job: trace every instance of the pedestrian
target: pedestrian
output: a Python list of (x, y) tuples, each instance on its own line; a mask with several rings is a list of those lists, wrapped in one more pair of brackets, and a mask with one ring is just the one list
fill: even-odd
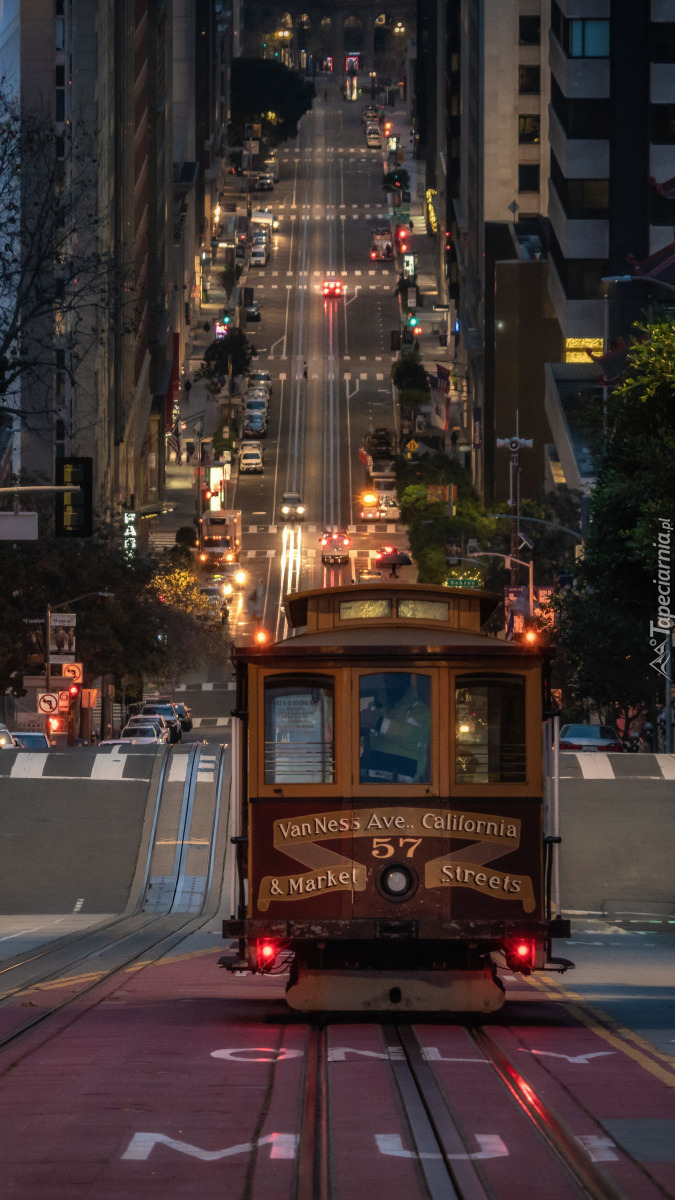
[(412, 218), (410, 218), (409, 223), (409, 228), (412, 233), (414, 230), (414, 223)]
[(453, 454), (455, 454), (457, 446), (458, 438), (458, 432), (456, 428), (453, 428), (450, 440)]
[(308, 378), (308, 367), (307, 362), (308, 361), (304, 360), (303, 365), (303, 377), (306, 381)]
[(189, 464), (192, 458), (195, 453), (195, 442), (188, 440), (185, 447), (187, 461)]
[(390, 568), (390, 578), (398, 578), (398, 566), (396, 562), (392, 562)]

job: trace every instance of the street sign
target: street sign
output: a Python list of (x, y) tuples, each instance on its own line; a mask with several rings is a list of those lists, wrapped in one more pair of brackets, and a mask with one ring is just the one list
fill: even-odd
[(78, 683), (82, 683), (83, 671), (83, 665), (80, 663), (71, 663), (62, 663), (62, 677), (68, 678), (72, 681)]
[(410, 439), (406, 445), (406, 449), (412, 453), (414, 453), (418, 449), (419, 445), (414, 439)]
[(81, 693), (81, 704), (82, 708), (96, 708), (98, 701), (98, 689), (94, 688), (95, 689), (83, 689)]
[(57, 709), (59, 700), (57, 694), (49, 692), (38, 693), (38, 712), (48, 714), (54, 713)]
[(70, 705), (70, 696), (68, 691), (60, 691), (58, 694), (58, 708), (59, 712), (69, 711)]

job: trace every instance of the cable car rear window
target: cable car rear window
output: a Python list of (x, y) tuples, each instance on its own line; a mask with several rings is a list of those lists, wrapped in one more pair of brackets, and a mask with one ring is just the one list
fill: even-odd
[(398, 616), (405, 619), (424, 620), (448, 621), (448, 603), (408, 599), (398, 601)]
[(266, 783), (335, 783), (334, 719), (333, 682), (317, 676), (302, 682), (295, 677), (292, 683), (285, 684), (276, 679), (265, 683), (264, 704), (265, 736), (264, 777)]
[(387, 599), (361, 600), (340, 602), (340, 620), (375, 619), (388, 618), (391, 614), (391, 601)]
[(455, 702), (455, 779), (457, 783), (526, 782), (525, 711), (525, 681), (523, 677), (505, 676), (458, 676), (456, 681)]

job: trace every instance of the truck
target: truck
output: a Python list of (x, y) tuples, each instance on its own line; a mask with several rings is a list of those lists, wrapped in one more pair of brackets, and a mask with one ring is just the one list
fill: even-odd
[(221, 571), (225, 565), (238, 562), (241, 549), (241, 511), (228, 509), (205, 510), (200, 519), (199, 540), (199, 563), (209, 573)]
[(393, 240), (391, 232), (388, 226), (383, 225), (375, 227), (372, 236), (372, 242), (370, 252), (370, 259), (373, 261), (385, 261), (393, 259)]
[(395, 479), (396, 469), (396, 462), (395, 437), (393, 431), (387, 427), (376, 427), (367, 434), (364, 442), (366, 453), (366, 467), (368, 476), (376, 490), (380, 481), (389, 482)]

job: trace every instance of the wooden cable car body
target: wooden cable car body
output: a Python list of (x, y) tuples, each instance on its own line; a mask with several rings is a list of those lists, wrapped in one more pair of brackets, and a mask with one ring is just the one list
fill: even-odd
[(287, 1003), (305, 1011), (495, 1011), (504, 1001), (493, 953), (500, 950), (509, 969), (527, 973), (550, 965), (551, 938), (569, 936), (569, 922), (550, 919), (543, 872), (542, 709), (546, 657), (538, 650), (481, 633), (499, 598), (485, 592), (386, 581), (291, 594), (284, 602), (292, 637), (264, 646), (237, 646), (233, 651), (237, 680), (237, 706), (233, 721), (233, 800), (237, 811), (235, 916), (223, 923), (223, 935), (240, 941), (233, 969), (274, 970), (291, 961)]

